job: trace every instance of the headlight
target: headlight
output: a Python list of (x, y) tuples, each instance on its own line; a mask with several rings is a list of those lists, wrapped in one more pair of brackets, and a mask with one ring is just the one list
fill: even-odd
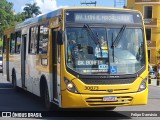
[(147, 85), (147, 78), (145, 78), (141, 83), (139, 87), (139, 91), (138, 89), (139, 92), (145, 90)]
[(66, 82), (67, 90), (74, 93), (79, 93), (73, 82), (69, 81), (68, 79), (64, 78), (65, 84)]

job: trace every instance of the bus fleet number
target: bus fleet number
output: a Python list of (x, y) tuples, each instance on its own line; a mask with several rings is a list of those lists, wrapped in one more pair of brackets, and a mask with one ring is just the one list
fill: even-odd
[(85, 86), (84, 90), (98, 90), (100, 88), (97, 86)]

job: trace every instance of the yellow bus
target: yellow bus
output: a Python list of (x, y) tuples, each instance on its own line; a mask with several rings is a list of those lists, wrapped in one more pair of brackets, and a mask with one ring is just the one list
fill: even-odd
[(28, 19), (21, 23), (15, 26), (14, 30), (5, 31), (4, 36), (5, 45), (4, 48), (3, 56), (8, 56), (8, 58), (3, 60), (6, 66), (4, 68), (8, 77), (7, 76), (8, 81), (12, 81), (15, 88), (19, 87), (41, 97), (44, 101), (46, 108), (50, 109), (50, 108), (54, 109), (53, 104), (61, 108), (100, 108), (113, 109), (119, 106), (143, 105), (147, 104), (148, 96), (148, 82), (147, 78), (148, 74), (148, 70), (147, 49), (145, 35), (145, 30), (141, 13), (135, 10), (100, 7), (68, 7), (59, 9), (38, 17)]

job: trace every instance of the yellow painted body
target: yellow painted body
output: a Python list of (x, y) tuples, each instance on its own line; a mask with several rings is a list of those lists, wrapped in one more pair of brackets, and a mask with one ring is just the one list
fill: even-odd
[[(52, 18), (48, 20), (49, 22), (49, 28), (50, 28), (49, 32), (48, 53), (44, 55), (36, 54), (33, 56), (34, 55), (30, 55), (26, 56), (26, 61), (28, 62), (26, 66), (26, 77), (27, 77), (26, 81), (30, 79), (30, 78), (32, 74), (33, 79), (33, 83), (28, 84), (27, 89), (32, 92), (32, 88), (34, 89), (39, 88), (40, 83), (40, 79), (42, 75), (46, 75), (47, 80), (49, 88), (51, 94), (53, 94), (53, 90), (52, 86), (50, 89), (51, 84), (54, 79), (48, 75), (53, 75), (53, 66), (57, 66), (57, 76), (59, 76), (60, 82), (60, 92), (57, 94), (59, 95), (61, 100), (58, 100), (62, 103), (59, 103), (62, 108), (76, 108), (97, 107), (105, 107), (131, 105), (142, 105), (147, 104), (148, 96), (148, 84), (147, 87), (144, 91), (138, 92), (137, 92), (141, 82), (144, 79), (148, 76), (148, 59), (146, 55), (146, 66), (145, 70), (133, 83), (129, 84), (125, 84), (103, 85), (87, 85), (81, 81), (78, 77), (73, 75), (66, 70), (65, 57), (66, 52), (65, 49), (65, 43), (62, 45), (57, 45), (57, 56), (58, 54), (58, 49), (60, 49), (60, 62), (57, 62), (57, 64), (53, 64), (52, 61), (52, 55), (53, 46), (52, 48), (53, 43), (57, 44), (57, 42), (56, 41), (52, 41), (52, 34), (51, 29), (54, 28), (58, 31), (59, 27), (63, 32), (65, 30), (64, 15), (64, 11), (68, 9), (74, 10), (77, 9), (82, 9), (80, 10), (86, 9), (93, 10), (91, 9), (100, 10), (124, 10), (122, 9), (117, 9), (101, 7), (76, 7), (74, 8), (66, 8), (62, 9), (61, 18), (62, 22), (56, 22), (58, 21), (58, 17)], [(79, 92), (78, 94), (69, 92), (66, 87), (66, 85), (64, 81), (64, 78), (66, 78), (74, 83), (74, 84)], [(118, 101), (116, 102), (103, 102), (103, 97), (105, 97), (106, 96), (117, 96)], [(98, 86), (98, 90), (85, 90), (86, 85), (87, 86)], [(41, 62), (42, 58), (47, 60), (47, 65), (42, 65)], [(108, 89), (113, 89), (113, 90), (112, 94), (107, 91)], [(10, 57), (9, 61), (13, 60), (14, 62), (15, 58)], [(145, 54), (147, 54), (147, 47), (145, 47)], [(39, 91), (36, 91), (35, 94), (39, 95)], [(30, 85), (32, 85), (31, 90), (29, 90)], [(109, 50), (106, 47), (105, 50)], [(146, 39), (145, 41), (145, 46), (146, 44)], [(43, 19), (44, 21), (47, 19)], [(16, 57), (15, 54), (14, 57)], [(145, 35), (145, 30), (144, 33)], [(35, 85), (36, 87), (33, 86)]]
[[(74, 94), (66, 90), (64, 91), (62, 91), (62, 104), (63, 108), (79, 108), (96, 107), (107, 107), (124, 106), (140, 105), (144, 105), (147, 104), (148, 100), (148, 87), (146, 90), (141, 92), (135, 93), (130, 93), (108, 94), (101, 93), (93, 94), (90, 93), (86, 94)], [(104, 96), (117, 96), (117, 98), (118, 102), (104, 102), (103, 99)]]
[[(128, 84), (112, 85), (87, 85), (82, 82), (78, 79), (75, 79), (71, 82), (73, 82), (80, 93), (81, 94), (70, 93), (66, 88), (64, 83), (62, 89), (62, 107), (65, 108), (77, 108), (96, 107), (111, 107), (129, 105), (127, 106), (136, 105), (143, 105), (147, 104), (148, 100), (148, 84), (147, 87), (144, 91), (138, 92), (138, 89), (140, 84), (142, 80), (142, 78), (144, 78), (147, 76), (148, 72), (147, 70), (141, 75), (142, 77), (138, 77), (132, 84)], [(104, 102), (102, 98), (106, 96), (116, 96), (118, 101), (119, 102)], [(98, 86), (99, 88), (99, 89), (94, 91), (88, 90), (84, 90), (85, 88), (85, 86)], [(75, 77), (65, 71), (63, 72), (67, 74), (64, 76), (68, 78), (67, 79), (71, 80)], [(113, 89), (113, 92), (111, 93), (110, 94), (107, 90), (109, 89)]]
[[(65, 48), (63, 44), (61, 48), (62, 60), (61, 62), (62, 68), (61, 67), (62, 73), (61, 86), (62, 104), (62, 108), (77, 108), (96, 107), (111, 107), (129, 105), (143, 105), (147, 104), (148, 98), (148, 84), (147, 87), (144, 91), (138, 92), (137, 92), (139, 87), (142, 80), (148, 76), (148, 67), (146, 67), (146, 69), (140, 76), (142, 77), (138, 77), (133, 83), (129, 84), (109, 85), (87, 85), (71, 74), (67, 72), (65, 65), (65, 59), (63, 55), (65, 55), (65, 51), (64, 50)], [(66, 88), (66, 86), (64, 82), (64, 77), (68, 79), (68, 80), (72, 80), (80, 94), (77, 94), (69, 92)], [(106, 96), (117, 96), (118, 102), (103, 102), (103, 97), (105, 97)], [(98, 86), (99, 88), (99, 90), (95, 91), (84, 90), (85, 88), (85, 86)], [(113, 91), (112, 93), (108, 93), (107, 90), (109, 89), (113, 89)], [(145, 51), (147, 55), (147, 48), (147, 47), (145, 47)], [(146, 61), (148, 61), (148, 59), (146, 55)], [(148, 62), (146, 62), (146, 66), (148, 66)], [(144, 37), (145, 35), (145, 30), (144, 32)], [(91, 102), (91, 101), (95, 101), (96, 102)], [(146, 42), (145, 40), (145, 44), (146, 46)]]

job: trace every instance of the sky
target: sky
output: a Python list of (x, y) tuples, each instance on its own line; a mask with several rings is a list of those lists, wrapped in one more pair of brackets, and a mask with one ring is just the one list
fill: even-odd
[(21, 12), (22, 12), (24, 7), (26, 3), (32, 3), (36, 2), (39, 7), (40, 7), (40, 11), (44, 14), (53, 10), (57, 9), (61, 7), (72, 6), (81, 6), (81, 2), (92, 2), (90, 1), (94, 2), (97, 1), (97, 6), (103, 6), (110, 7), (114, 7), (114, 0), (7, 0), (8, 2), (12, 2), (14, 5), (13, 9), (14, 9), (16, 13)]

